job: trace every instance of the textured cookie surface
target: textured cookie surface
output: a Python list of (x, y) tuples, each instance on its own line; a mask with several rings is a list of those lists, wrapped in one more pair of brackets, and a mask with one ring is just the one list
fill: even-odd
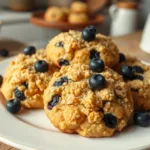
[[(144, 64), (136, 58), (130, 56), (126, 56), (126, 60), (120, 63), (116, 66), (114, 67), (116, 71), (120, 74), (122, 74), (121, 71), (121, 67), (125, 66), (126, 65), (131, 66), (133, 71), (133, 77), (130, 79), (125, 79), (125, 81), (130, 87), (132, 92), (134, 103), (135, 110), (150, 110), (150, 67)], [(137, 70), (134, 69), (138, 67), (142, 68)]]
[[(107, 68), (101, 73), (95, 73), (89, 70), (88, 65), (75, 64), (71, 66), (62, 67), (60, 72), (55, 73), (48, 87), (44, 93), (44, 105), (45, 111), (48, 117), (51, 121), (60, 131), (68, 133), (77, 133), (83, 136), (90, 137), (99, 137), (112, 136), (115, 131), (120, 131), (126, 126), (131, 115), (133, 110), (132, 98), (130, 90), (125, 83), (122, 78), (122, 77), (112, 70)], [(90, 87), (89, 82), (89, 78), (95, 74), (101, 75), (106, 79), (105, 87), (98, 90), (94, 90)]]
[(95, 40), (91, 42), (87, 42), (82, 39), (81, 32), (75, 31), (71, 31), (67, 32), (61, 33), (52, 39), (47, 46), (46, 51), (48, 60), (52, 61), (54, 63), (58, 66), (65, 65), (73, 64), (76, 63), (89, 64), (90, 60), (91, 59), (95, 58), (99, 58), (99, 57), (104, 61), (105, 65), (110, 67), (110, 68), (118, 64), (119, 60), (119, 54), (117, 46), (115, 45), (109, 37), (104, 36), (100, 34), (97, 34)]
[(46, 62), (46, 57), (45, 50), (40, 50), (35, 54), (34, 54), (31, 56), (27, 56), (23, 54), (19, 54), (16, 59), (12, 61), (7, 69), (6, 74), (5, 72), (4, 80), (2, 85), (1, 90), (5, 96), (7, 100), (18, 97), (22, 104), (22, 105), (28, 108), (43, 108), (43, 93), (49, 82), (54, 72), (58, 70), (57, 66), (56, 68), (52, 63), (47, 64), (49, 65), (49, 67), (48, 71), (43, 73), (35, 71), (34, 65), (37, 60), (45, 60)]

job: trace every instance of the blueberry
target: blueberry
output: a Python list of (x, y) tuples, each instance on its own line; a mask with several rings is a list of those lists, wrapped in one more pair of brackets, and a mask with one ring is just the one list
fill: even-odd
[(60, 86), (64, 84), (62, 83), (68, 82), (68, 78), (67, 77), (63, 77), (61, 78), (57, 81), (54, 82), (53, 86)]
[(133, 80), (139, 80), (143, 81), (144, 80), (143, 76), (138, 75), (134, 75), (133, 78)]
[(59, 65), (62, 66), (66, 66), (70, 65), (68, 60), (62, 59), (60, 60), (59, 61)]
[(88, 26), (84, 28), (90, 30), (91, 30), (96, 33), (97, 32), (95, 26), (91, 25)]
[(143, 68), (142, 68), (139, 66), (132, 66), (132, 71), (135, 73), (142, 73), (143, 75), (144, 71)]
[(133, 116), (133, 120), (136, 125), (143, 127), (148, 127), (150, 124), (150, 114), (149, 116), (148, 112), (135, 112)]
[(7, 101), (6, 106), (6, 108), (10, 113), (15, 114), (21, 110), (21, 102), (19, 100), (15, 99), (10, 99), (12, 100)]
[(58, 95), (54, 95), (52, 98), (52, 99), (48, 104), (48, 109), (52, 110), (54, 106), (56, 106), (57, 105), (59, 101), (60, 95), (56, 94)]
[(105, 68), (104, 63), (101, 59), (92, 59), (90, 62), (90, 70), (92, 70), (94, 72), (100, 72), (104, 71), (104, 66)]
[(139, 89), (137, 89), (131, 88), (131, 91), (136, 92), (138, 92)]
[(24, 52), (25, 55), (31, 55), (36, 53), (36, 48), (33, 46), (28, 46), (30, 47), (26, 47), (23, 52)]
[(26, 89), (28, 89), (28, 85), (25, 81), (22, 85), (26, 87)]
[(65, 44), (61, 41), (58, 42), (54, 45), (57, 47), (63, 47), (64, 45)]
[(0, 87), (2, 85), (3, 81), (3, 77), (4, 76), (0, 75)]
[(14, 91), (15, 98), (21, 101), (26, 99), (26, 98), (23, 91), (20, 91), (17, 87)]
[(35, 62), (34, 67), (37, 73), (38, 72), (44, 72), (42, 73), (47, 72), (48, 72), (48, 67), (49, 69), (48, 63), (44, 60), (39, 60)]
[(89, 26), (85, 28), (82, 32), (82, 38), (86, 41), (91, 42), (89, 41), (94, 41), (96, 37), (96, 28), (93, 26)]
[(90, 52), (90, 59), (99, 59), (100, 58), (100, 54), (96, 49), (92, 49)]
[(117, 124), (117, 118), (111, 114), (105, 114), (103, 119), (105, 124), (108, 128), (115, 128)]
[(9, 51), (6, 49), (1, 49), (0, 52), (0, 56), (6, 57), (9, 56)]
[(94, 90), (101, 89), (105, 87), (106, 81), (104, 77), (105, 76), (103, 76), (99, 74), (95, 74), (91, 76), (89, 80), (89, 83), (90, 87)]
[(121, 67), (121, 74), (123, 75), (124, 79), (132, 79), (133, 75), (132, 68), (133, 67), (125, 65)]
[(119, 61), (120, 63), (125, 61), (126, 59), (124, 54), (123, 53), (119, 53), (120, 59)]

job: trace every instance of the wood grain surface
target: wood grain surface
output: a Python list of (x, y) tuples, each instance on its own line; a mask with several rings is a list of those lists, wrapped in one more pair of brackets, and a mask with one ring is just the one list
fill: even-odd
[[(113, 40), (118, 46), (121, 52), (129, 54), (133, 56), (135, 56), (142, 60), (144, 60), (150, 62), (150, 54), (148, 54), (140, 50), (142, 49), (139, 48), (139, 44), (141, 39), (141, 32), (136, 32), (136, 33), (128, 35), (121, 37), (117, 37), (113, 38)], [(10, 40), (2, 39), (4, 40), (0, 40), (0, 48), (4, 48), (4, 47), (9, 49), (10, 53), (10, 56), (13, 56), (21, 52), (23, 48), (24, 46), (25, 48), (25, 44), (23, 44), (23, 43)], [(2, 143), (0, 143), (0, 150), (18, 150)], [(0, 61), (1, 60), (7, 59), (5, 58), (0, 57)]]

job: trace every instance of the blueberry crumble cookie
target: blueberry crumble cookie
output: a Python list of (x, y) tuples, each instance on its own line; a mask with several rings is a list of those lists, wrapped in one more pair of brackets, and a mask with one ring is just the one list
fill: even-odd
[(47, 58), (48, 60), (53, 62), (55, 64), (60, 67), (66, 65), (68, 65), (78, 63), (85, 64), (89, 64), (90, 60), (96, 58), (100, 58), (104, 61), (105, 65), (111, 68), (117, 64), (118, 64), (119, 60), (119, 51), (116, 45), (112, 42), (111, 38), (105, 36), (100, 34), (96, 34), (96, 30), (94, 26), (87, 26), (82, 32), (76, 31), (71, 30), (68, 32), (61, 33), (52, 39), (47, 46), (46, 50)]
[(120, 75), (114, 71), (104, 66), (104, 62), (99, 59), (94, 59), (90, 61), (90, 65), (80, 64), (75, 64), (68, 66), (63, 66), (59, 72), (54, 73), (53, 77), (44, 93), (44, 108), (47, 115), (50, 120), (56, 128), (63, 132), (70, 133), (77, 133), (82, 136), (89, 137), (101, 137), (112, 136), (115, 131), (121, 131), (127, 124), (132, 114), (133, 110), (133, 103), (132, 99), (131, 92), (126, 83), (125, 83)]
[(1, 89), (1, 90), (5, 97), (9, 102), (10, 99), (10, 104), (7, 105), (16, 104), (20, 102), (16, 102), (17, 100), (21, 102), (22, 105), (28, 108), (43, 108), (43, 93), (45, 89), (46, 89), (51, 78), (54, 72), (58, 70), (57, 66), (56, 68), (51, 62), (47, 63), (45, 50), (43, 49), (36, 51), (35, 47), (31, 46), (28, 47), (24, 49), (24, 54), (19, 54), (16, 59), (12, 61), (6, 71), (6, 73), (4, 77), (3, 82)]
[(122, 75), (126, 83), (130, 86), (132, 93), (134, 102), (135, 110), (150, 110), (150, 67), (144, 64), (136, 58), (135, 57), (127, 56), (123, 55), (125, 54), (120, 54), (120, 62), (116, 67), (115, 65), (115, 70), (120, 74)]

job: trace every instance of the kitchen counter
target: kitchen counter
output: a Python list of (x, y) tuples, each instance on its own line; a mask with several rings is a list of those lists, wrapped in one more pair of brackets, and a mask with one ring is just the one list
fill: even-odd
[(3, 23), (5, 25), (11, 23), (25, 22), (28, 21), (31, 15), (31, 12), (18, 12), (20, 13), (11, 10), (5, 9), (0, 9), (0, 19)]
[(2, 25), (0, 25), (0, 38), (5, 37), (20, 41), (25, 42), (27, 43), (32, 42), (36, 40), (41, 40), (45, 39), (49, 40), (51, 38), (59, 32), (58, 30), (50, 29), (43, 28), (35, 26), (36, 25), (31, 24), (29, 20), (32, 13), (33, 12), (17, 12), (10, 10), (6, 8), (1, 8), (0, 11), (0, 24), (2, 21)]

